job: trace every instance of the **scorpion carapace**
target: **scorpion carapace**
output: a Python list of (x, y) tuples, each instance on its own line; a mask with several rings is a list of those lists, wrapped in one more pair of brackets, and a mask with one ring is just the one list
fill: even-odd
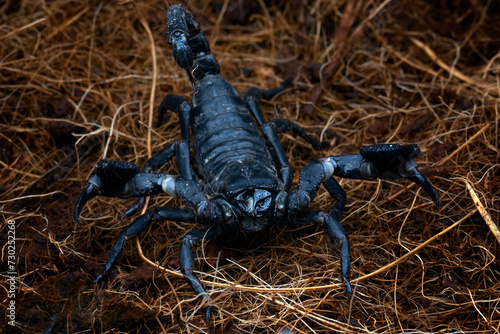
[[(416, 183), (426, 191), (435, 204), (439, 206), (439, 198), (429, 181), (419, 173), (414, 159), (420, 152), (418, 145), (374, 145), (361, 149), (360, 154), (328, 157), (314, 160), (302, 169), (297, 189), (291, 189), (292, 174), (287, 157), (277, 134), (291, 131), (305, 140), (313, 147), (319, 148), (319, 142), (308, 135), (303, 128), (286, 119), (264, 120), (260, 105), (261, 99), (270, 99), (291, 84), (286, 81), (278, 88), (267, 90), (250, 88), (242, 100), (234, 88), (220, 74), (220, 68), (197, 22), (189, 11), (179, 4), (168, 7), (167, 16), (169, 43), (173, 45), (174, 58), (178, 65), (185, 70), (194, 88), (191, 104), (179, 96), (168, 94), (159, 106), (159, 123), (167, 109), (179, 113), (182, 139), (173, 143), (150, 158), (141, 171), (137, 165), (122, 161), (99, 161), (90, 176), (75, 206), (73, 219), (76, 223), (85, 203), (94, 196), (101, 196), (125, 198), (138, 196), (139, 202), (124, 214), (131, 215), (144, 205), (146, 196), (164, 193), (181, 199), (186, 208), (159, 207), (140, 216), (124, 229), (111, 251), (103, 273), (95, 279), (99, 283), (110, 271), (123, 247), (124, 242), (136, 236), (153, 223), (165, 220), (198, 223), (205, 226), (184, 236), (180, 246), (180, 269), (191, 286), (202, 298), (209, 298), (201, 282), (193, 273), (194, 256), (191, 248), (195, 242), (215, 238), (236, 231), (257, 232), (278, 224), (301, 224), (318, 223), (325, 224), (330, 238), (340, 243), (341, 277), (348, 295), (352, 293), (350, 282), (350, 246), (348, 236), (339, 221), (346, 202), (346, 194), (333, 176), (364, 180), (406, 178)], [(308, 209), (321, 184), (336, 201), (331, 213)], [(172, 159), (175, 154), (178, 176), (152, 172)], [(189, 149), (191, 141), (194, 148), (196, 163), (192, 163)]]

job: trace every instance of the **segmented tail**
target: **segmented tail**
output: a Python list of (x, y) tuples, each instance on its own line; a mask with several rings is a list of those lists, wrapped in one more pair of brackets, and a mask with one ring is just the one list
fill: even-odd
[(180, 5), (171, 5), (167, 11), (167, 24), (169, 41), (174, 47), (173, 55), (175, 60), (179, 66), (185, 70), (193, 84), (208, 74), (217, 75), (220, 73), (220, 68), (218, 63), (215, 58), (211, 53), (209, 44), (204, 35), (199, 28), (199, 25), (191, 13), (184, 7)]

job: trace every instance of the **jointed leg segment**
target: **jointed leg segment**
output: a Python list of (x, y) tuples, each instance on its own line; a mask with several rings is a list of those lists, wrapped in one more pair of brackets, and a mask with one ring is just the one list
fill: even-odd
[[(150, 173), (154, 170), (159, 168), (164, 165), (173, 158), (174, 154), (176, 155), (177, 166), (182, 179), (193, 180), (193, 175), (192, 168), (190, 163), (189, 148), (188, 144), (184, 140), (180, 140), (164, 148), (150, 158), (146, 163), (143, 169), (143, 173)], [(135, 213), (143, 207), (147, 197), (139, 197), (138, 203), (126, 210), (122, 217), (122, 220), (127, 217)]]
[(180, 267), (181, 272), (183, 273), (185, 278), (193, 289), (197, 292), (196, 293), (204, 298), (209, 298), (205, 291), (202, 284), (197, 277), (193, 274), (194, 256), (192, 249), (192, 246), (196, 243), (202, 240), (209, 240), (213, 239), (217, 236), (216, 229), (204, 228), (189, 233), (185, 235), (181, 243), (180, 251), (179, 255)]
[(245, 100), (249, 108), (261, 129), (262, 133), (268, 144), (269, 150), (274, 161), (275, 166), (279, 168), (278, 172), (282, 181), (287, 189), (290, 187), (292, 180), (292, 173), (288, 159), (279, 139), (278, 134), (285, 133), (290, 131), (306, 140), (309, 144), (315, 148), (320, 148), (320, 143), (315, 139), (309, 136), (303, 128), (293, 122), (286, 119), (275, 119), (265, 122), (260, 105), (262, 98), (270, 99), (291, 85), (290, 81), (284, 81), (281, 86), (274, 89), (264, 90), (253, 88), (249, 89), (245, 95)]
[[(297, 217), (296, 220), (300, 222), (322, 222), (327, 225), (328, 233), (332, 239), (337, 239), (342, 242), (341, 257), (342, 277), (346, 286), (346, 292), (350, 295), (351, 288), (349, 283), (350, 261), (349, 242), (345, 231), (338, 221), (344, 209), (346, 201), (345, 192), (333, 176), (365, 180), (371, 180), (377, 178), (406, 178), (420, 185), (428, 194), (436, 205), (440, 205), (439, 199), (434, 189), (429, 182), (416, 168), (417, 164), (413, 159), (420, 152), (417, 145), (374, 145), (362, 149), (359, 155), (336, 156), (314, 160), (303, 168), (301, 172), (298, 188), (291, 191), (286, 200), (286, 206), (288, 214)], [(306, 211), (310, 203), (315, 196), (322, 183), (331, 196), (337, 201), (333, 208), (331, 215), (316, 211)]]
[(94, 282), (99, 284), (109, 273), (116, 261), (123, 248), (125, 241), (134, 238), (144, 231), (150, 224), (167, 220), (179, 222), (195, 222), (195, 216), (191, 211), (183, 209), (168, 207), (160, 207), (153, 210), (149, 211), (135, 219), (135, 220), (126, 227), (119, 237), (111, 251), (105, 266), (104, 268), (104, 272), (97, 277)]
[(350, 297), (352, 294), (352, 289), (349, 281), (350, 275), (350, 244), (348, 236), (342, 225), (330, 215), (325, 212), (314, 210), (310, 210), (295, 218), (295, 222), (307, 224), (312, 222), (313, 223), (326, 224), (327, 232), (332, 242), (339, 243), (341, 248), (340, 255), (341, 276), (345, 287), (346, 294)]

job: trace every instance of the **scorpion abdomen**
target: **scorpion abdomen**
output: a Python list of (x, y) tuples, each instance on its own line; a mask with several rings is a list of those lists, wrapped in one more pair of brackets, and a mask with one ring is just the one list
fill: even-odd
[(221, 194), (225, 197), (229, 197), (241, 190), (255, 188), (268, 188), (277, 189), (279, 185), (278, 176), (268, 149), (246, 104), (238, 95), (236, 91), (225, 79), (218, 75), (208, 76), (196, 84), (193, 100), (192, 121), (194, 145), (199, 172), (208, 183), (207, 190), (214, 194)]

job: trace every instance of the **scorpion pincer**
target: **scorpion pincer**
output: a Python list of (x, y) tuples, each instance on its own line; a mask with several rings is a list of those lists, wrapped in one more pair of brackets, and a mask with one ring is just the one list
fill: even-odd
[[(292, 132), (302, 138), (315, 148), (319, 148), (319, 142), (308, 135), (302, 127), (286, 119), (264, 120), (260, 105), (261, 99), (270, 99), (290, 85), (286, 80), (279, 88), (267, 90), (252, 88), (241, 98), (233, 86), (220, 75), (220, 68), (198, 23), (187, 9), (180, 5), (172, 5), (167, 10), (168, 42), (173, 45), (173, 55), (176, 62), (187, 74), (194, 88), (191, 105), (182, 97), (168, 94), (159, 105), (159, 124), (167, 109), (179, 113), (182, 138), (161, 150), (149, 159), (142, 170), (137, 165), (123, 161), (100, 160), (93, 170), (74, 208), (74, 221), (78, 223), (80, 213), (85, 203), (94, 196), (127, 198), (138, 197), (140, 202), (125, 212), (126, 216), (135, 213), (144, 203), (147, 196), (163, 193), (179, 198), (186, 208), (164, 206), (151, 210), (140, 216), (124, 229), (111, 251), (103, 272), (94, 282), (99, 283), (108, 275), (123, 248), (124, 242), (136, 236), (153, 223), (167, 220), (202, 224), (202, 228), (185, 234), (180, 246), (180, 269), (187, 281), (199, 296), (208, 300), (208, 295), (199, 279), (193, 273), (194, 257), (192, 247), (198, 241), (211, 239), (237, 232), (253, 233), (268, 229), (276, 224), (324, 224), (331, 240), (340, 243), (340, 256), (341, 276), (347, 295), (351, 295), (350, 272), (350, 243), (346, 232), (339, 221), (346, 202), (345, 192), (334, 177), (364, 180), (407, 178), (423, 188), (435, 204), (439, 205), (440, 201), (432, 185), (418, 170), (414, 158), (421, 152), (417, 144), (405, 145), (387, 144), (364, 147), (355, 155), (332, 156), (313, 160), (302, 169), (297, 189), (291, 189), (292, 173), (288, 159), (278, 137), (279, 133)], [(331, 212), (309, 209), (309, 205), (316, 195), (321, 184), (336, 201)], [(175, 154), (178, 176), (152, 172), (172, 159)], [(191, 140), (196, 157), (193, 165), (190, 156)], [(210, 306), (205, 316), (210, 317)]]

